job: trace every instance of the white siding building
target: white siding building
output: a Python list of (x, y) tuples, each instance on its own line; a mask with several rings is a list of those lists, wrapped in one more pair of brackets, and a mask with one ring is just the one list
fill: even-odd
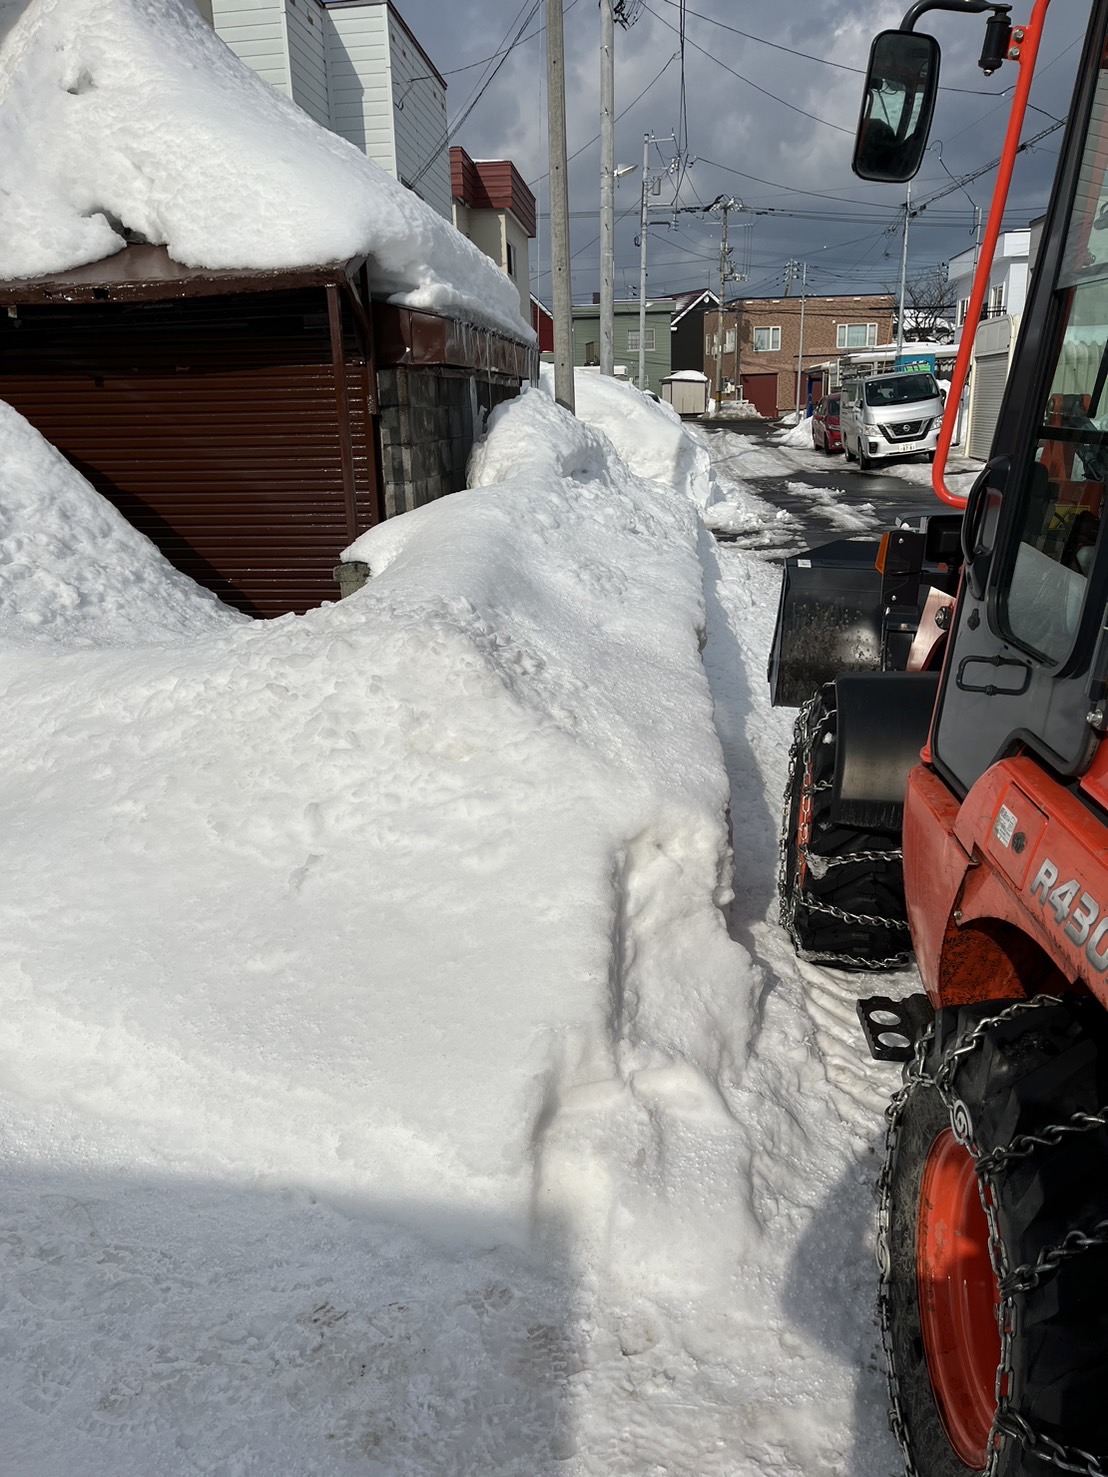
[(302, 107), (313, 119), (349, 140), (448, 219), (453, 218), (444, 80), (390, 0), (197, 0), (198, 6), (231, 49), (267, 81)]
[[(1033, 250), (1042, 228), (1037, 232), (1032, 228), (1001, 233), (998, 239), (981, 318), (976, 328), (967, 404), (968, 428), (966, 447), (970, 455), (983, 460), (989, 456), (1021, 318), (1025, 307), (1033, 259)], [(949, 280), (956, 296), (956, 322), (960, 333), (964, 333), (970, 293), (976, 268), (977, 249), (970, 249), (951, 259), (948, 270)]]

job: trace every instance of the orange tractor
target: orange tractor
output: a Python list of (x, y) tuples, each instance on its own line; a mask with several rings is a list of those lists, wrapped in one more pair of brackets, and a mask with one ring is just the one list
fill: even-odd
[[(1108, 0), (1094, 0), (1052, 196), (989, 461), (965, 499), (947, 490), (944, 470), (974, 337), (964, 332), (934, 467), (935, 492), (950, 511), (889, 532), (877, 544), (837, 543), (788, 561), (769, 671), (774, 701), (799, 707), (786, 802), (781, 865), (782, 919), (802, 956), (855, 970), (904, 967), (914, 954), (924, 993), (862, 1000), (858, 1009), (873, 1054), (904, 1063), (904, 1079), (888, 1110), (887, 1153), (879, 1184), (880, 1307), (894, 1430), (909, 1473), (921, 1477), (1049, 1477), (1053, 1473), (1108, 1474), (1108, 747), (1108, 542), (1101, 513), (1108, 467)], [(983, 0), (918, 0), (900, 26), (874, 41), (853, 163), (861, 178), (897, 184), (914, 176), (926, 145), (938, 82), (939, 45), (915, 26), (929, 10), (986, 14), (983, 70), (1015, 62), (1019, 79), (967, 323), (979, 322), (1048, 1), (1038, 0), (1027, 24), (1012, 24), (1009, 5)]]

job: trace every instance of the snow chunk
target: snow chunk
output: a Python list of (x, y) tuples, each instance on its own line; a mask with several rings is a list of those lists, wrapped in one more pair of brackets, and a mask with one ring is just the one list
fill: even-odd
[[(804, 417), (797, 424), (793, 424), (787, 429), (774, 435), (772, 439), (776, 444), (792, 448), (814, 449), (811, 417)], [(795, 411), (791, 416), (795, 420)]]
[(0, 278), (44, 275), (111, 256), (131, 235), (167, 247), (175, 261), (197, 268), (287, 268), (370, 256), (370, 290), (407, 306), (461, 315), (530, 343), (535, 335), (520, 315), (517, 288), (496, 265), (440, 216), (353, 146), (319, 125), (237, 58), (184, 0), (32, 0), (0, 39)]

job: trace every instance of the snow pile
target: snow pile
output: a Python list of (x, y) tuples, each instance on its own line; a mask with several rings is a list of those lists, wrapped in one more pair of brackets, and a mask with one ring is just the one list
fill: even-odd
[(174, 260), (197, 268), (286, 268), (369, 256), (371, 291), (410, 306), (457, 314), (533, 343), (533, 332), (520, 315), (517, 289), (495, 264), (428, 206), (347, 142), (321, 127), (245, 65), (216, 36), (186, 0), (11, 0), (0, 21), (0, 278), (44, 275), (107, 257), (125, 245), (125, 233), (166, 246)]
[(0, 643), (120, 646), (184, 639), (246, 620), (174, 569), (151, 542), (136, 530), (17, 412), (0, 401)]
[[(814, 449), (812, 418), (808, 416), (803, 418), (797, 424), (790, 424), (788, 429), (775, 434), (772, 439), (775, 444), (791, 448), (806, 449)], [(794, 411), (791, 419), (795, 419)]]
[[(542, 392), (500, 409), (479, 458), (481, 486), (382, 525), (352, 548), (376, 573), (357, 596), (306, 615), (212, 630), (207, 614), (191, 644), (126, 650), (11, 651), (0, 706), (0, 834), (7, 852), (0, 990), (5, 1026), (0, 1049), (0, 1243), (8, 1288), (0, 1335), (10, 1353), (0, 1393), (11, 1470), (140, 1477), (152, 1471), (550, 1473), (577, 1451), (582, 1471), (618, 1470), (604, 1455), (624, 1418), (610, 1408), (635, 1349), (651, 1363), (662, 1298), (675, 1389), (686, 1404), (698, 1361), (724, 1336), (704, 1322), (741, 1293), (734, 1239), (746, 1132), (726, 1103), (727, 1085), (751, 1035), (757, 971), (723, 926), (729, 879), (725, 779), (700, 652), (705, 617), (697, 510), (685, 496), (628, 472), (603, 433), (568, 417)], [(665, 415), (637, 396), (642, 454), (653, 464)], [(116, 584), (118, 567), (89, 560), (85, 593)]]
[(708, 413), (717, 419), (726, 420), (730, 419), (743, 420), (759, 420), (764, 419), (753, 403), (744, 399), (721, 402), (717, 407), (714, 401), (710, 402)]
[[(710, 458), (704, 448), (696, 441), (671, 405), (643, 393), (635, 386), (610, 377), (576, 371), (574, 378), (577, 418), (602, 431), (621, 460), (637, 477), (650, 479), (682, 493), (703, 508), (712, 500), (713, 492)], [(486, 476), (483, 467), (484, 451), (478, 446), (470, 471), (470, 480), (476, 485)], [(540, 366), (540, 387), (552, 399), (554, 394), (554, 374), (552, 366)], [(519, 448), (519, 457), (529, 456), (528, 448)], [(556, 457), (560, 454), (556, 446), (551, 449)]]

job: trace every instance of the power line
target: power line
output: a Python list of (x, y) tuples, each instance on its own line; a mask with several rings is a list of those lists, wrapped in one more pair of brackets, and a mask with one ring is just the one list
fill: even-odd
[[(759, 44), (786, 54), (859, 75), (865, 75), (865, 69), (837, 62), (828, 58), (804, 52), (747, 32), (710, 16), (686, 9), (685, 14), (707, 22), (727, 31)], [(973, 89), (941, 86), (939, 90), (985, 97), (999, 97), (1005, 94)], [(660, 0), (665, 4), (672, 6), (683, 5), (685, 0)]]
[[(660, 79), (677, 58), (677, 52), (669, 57), (660, 70), (634, 99), (621, 111), (616, 116), (615, 121), (619, 121), (636, 106), (646, 94)], [(600, 140), (599, 132), (573, 153), (568, 156), (569, 162), (575, 159)], [(526, 183), (533, 190), (539, 184), (548, 177), (547, 172)]]
[[(731, 75), (765, 96), (787, 108), (829, 128), (852, 136), (854, 131), (819, 117), (772, 93), (747, 77), (731, 68), (712, 52), (690, 40), (686, 43), (711, 59)], [(648, 5), (643, 6), (658, 21), (672, 31), (677, 29)]]
[(453, 124), (449, 127), (439, 143), (415, 175), (411, 182), (413, 186), (419, 183), (431, 166), (449, 146), (451, 139), (456, 135), (504, 64), (514, 48), (521, 41), (524, 32), (535, 16), (542, 0), (534, 0), (530, 8), (511, 43), (500, 57), (497, 64), (478, 88), (472, 99), (464, 108)]

